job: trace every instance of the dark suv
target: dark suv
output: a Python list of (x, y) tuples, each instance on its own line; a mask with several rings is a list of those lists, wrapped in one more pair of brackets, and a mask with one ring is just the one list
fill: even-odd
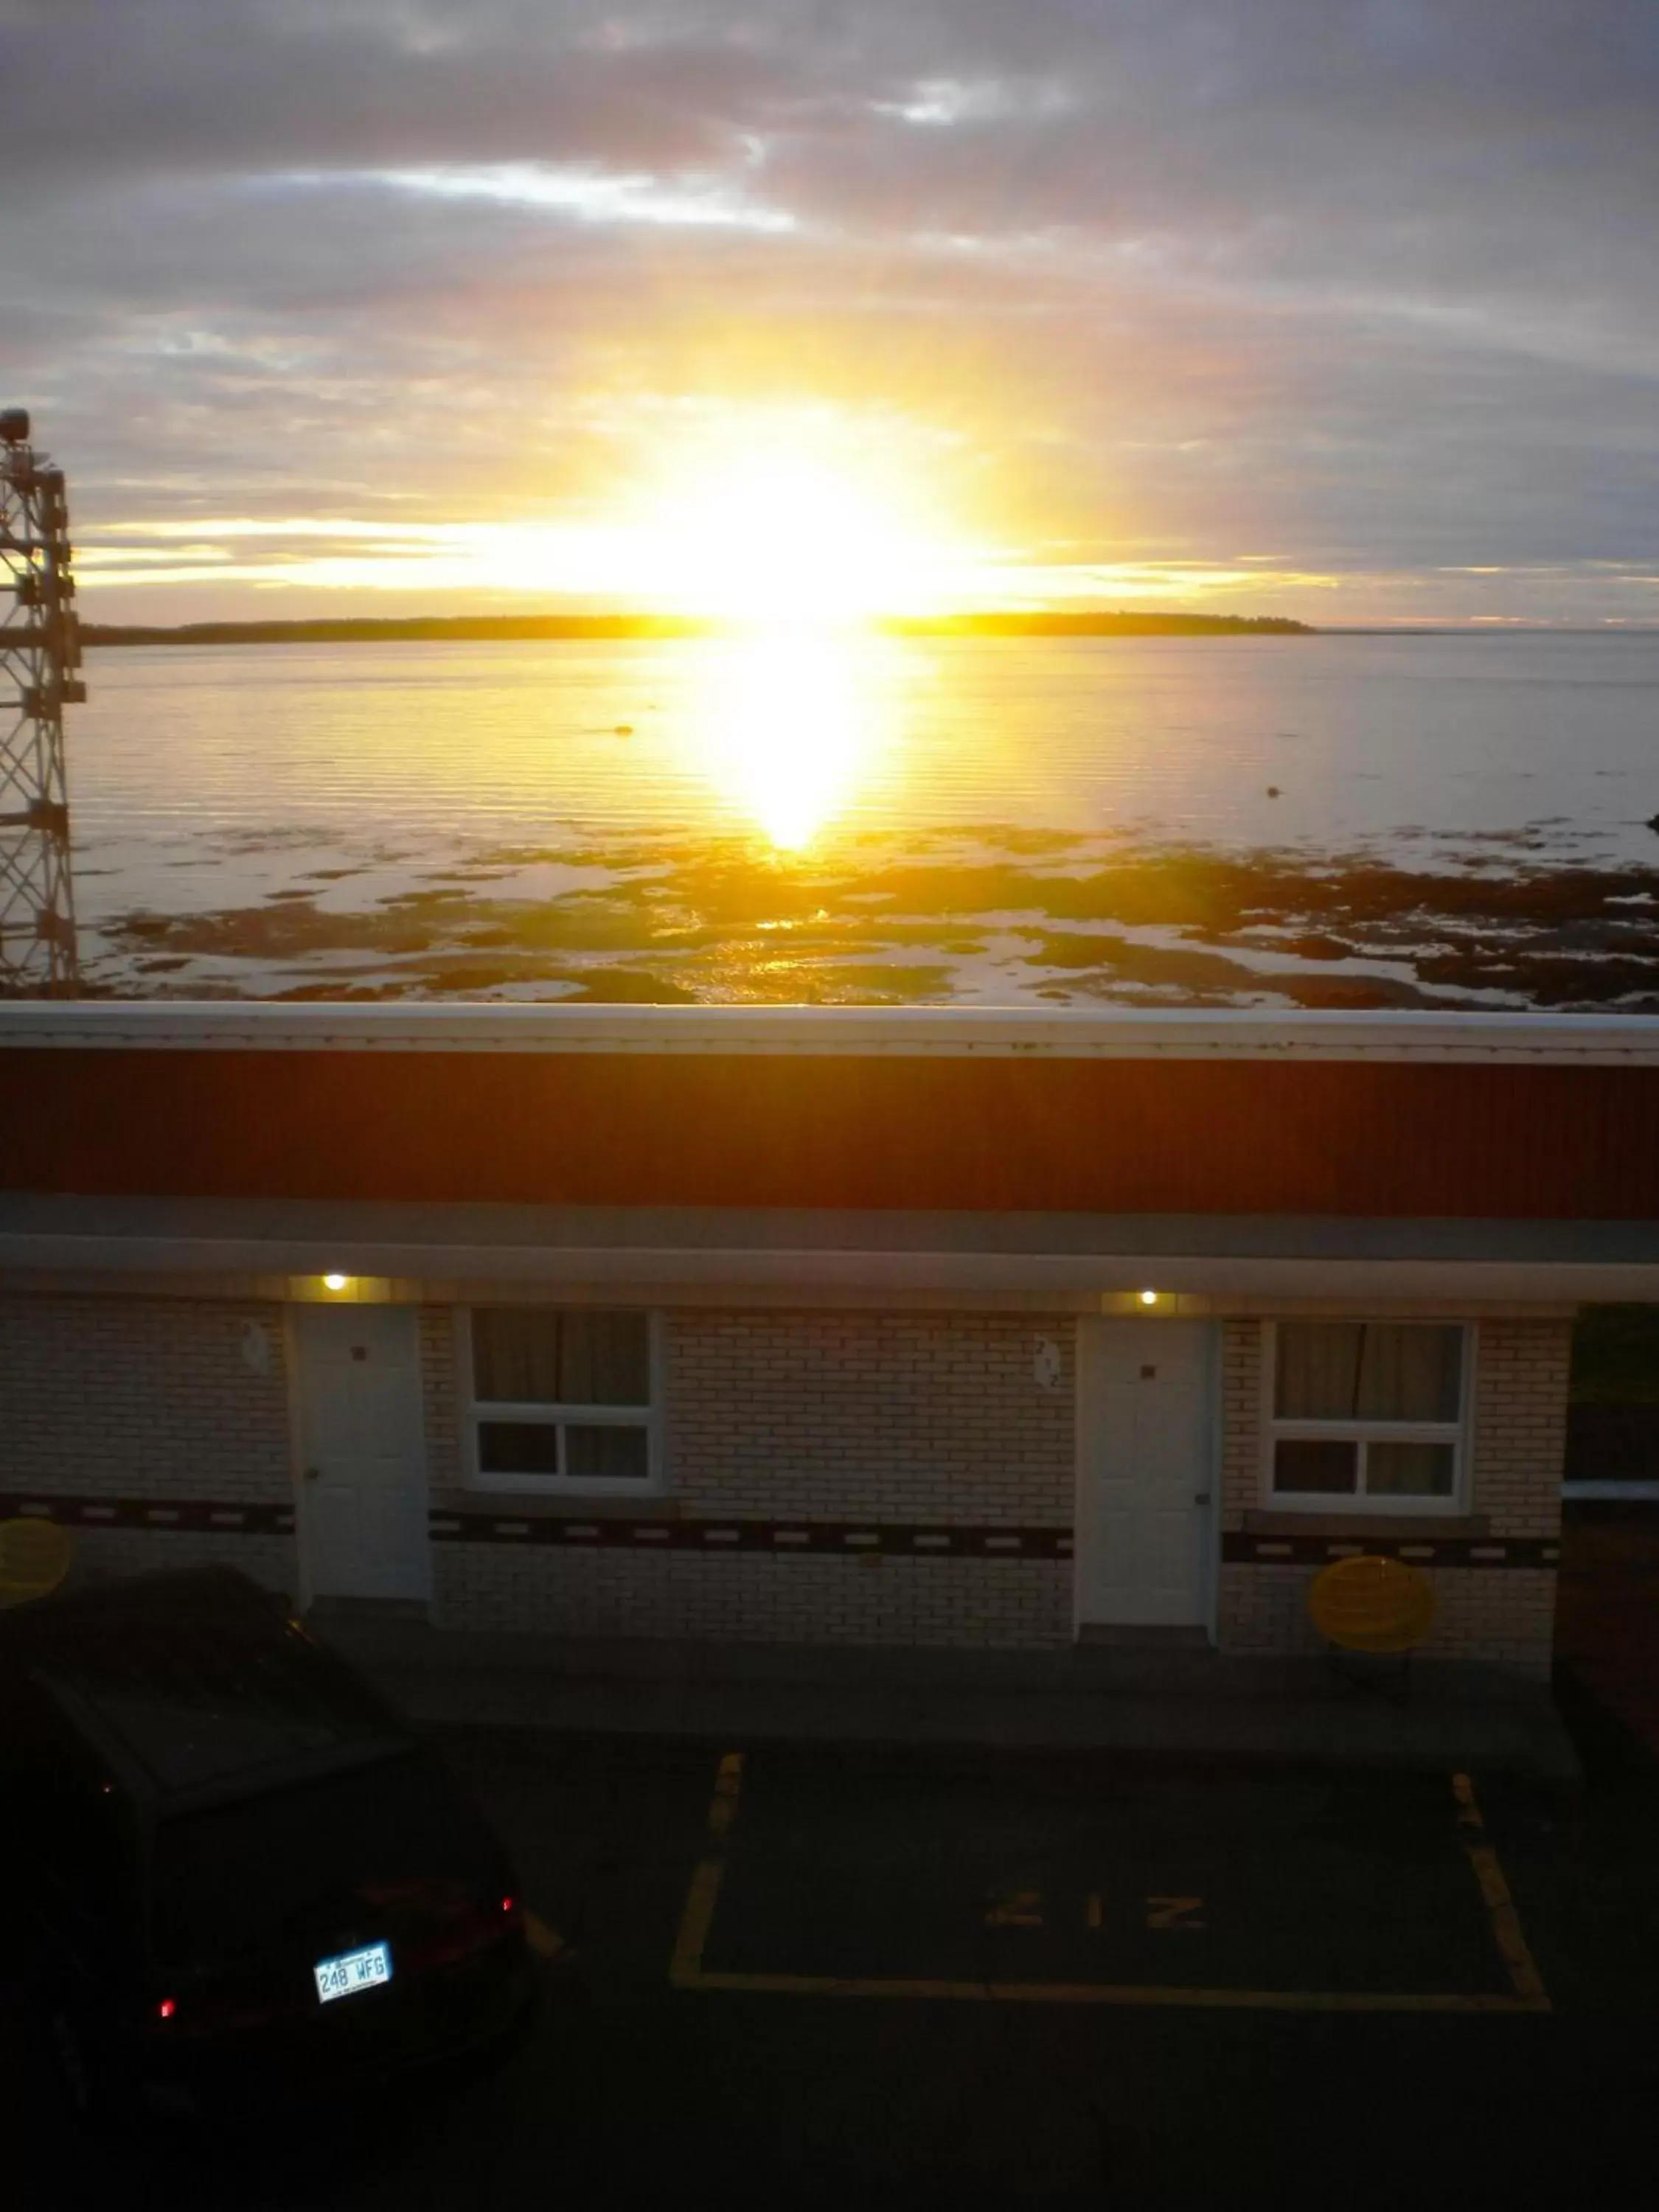
[(258, 1586), (228, 1568), (116, 1583), (0, 1613), (0, 1854), (9, 1905), (37, 1934), (28, 1955), (29, 2014), (49, 2028), (77, 2104), (188, 2116), (294, 2098), (507, 2039), (529, 2008), (532, 1975), (515, 1881), (500, 1847), (443, 1767), (367, 1686)]

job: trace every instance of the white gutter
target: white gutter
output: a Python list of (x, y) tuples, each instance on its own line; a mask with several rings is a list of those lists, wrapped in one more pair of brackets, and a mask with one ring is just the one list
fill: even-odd
[(599, 1007), (590, 1006), (433, 1003), (355, 1006), (228, 1001), (0, 1002), (0, 1048), (203, 1051), (396, 1052), (893, 1057), (1424, 1061), (1659, 1066), (1659, 1017), (1525, 1012), (1417, 1012), (1133, 1010), (748, 1006)]
[(0, 1271), (311, 1277), (334, 1271), (360, 1279), (409, 1282), (500, 1281), (560, 1286), (884, 1292), (1029, 1292), (1113, 1299), (1148, 1287), (1178, 1297), (1239, 1299), (1304, 1297), (1455, 1301), (1607, 1303), (1659, 1301), (1659, 1264), (1334, 1259), (857, 1251), (477, 1246), (372, 1242), (15, 1234), (0, 1237)]

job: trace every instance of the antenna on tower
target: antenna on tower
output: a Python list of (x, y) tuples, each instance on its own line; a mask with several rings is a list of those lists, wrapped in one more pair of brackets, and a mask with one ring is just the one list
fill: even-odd
[(81, 662), (64, 472), (30, 444), (30, 416), (21, 409), (0, 410), (0, 996), (76, 996), (79, 988), (62, 709), (85, 701), (86, 685), (76, 676)]

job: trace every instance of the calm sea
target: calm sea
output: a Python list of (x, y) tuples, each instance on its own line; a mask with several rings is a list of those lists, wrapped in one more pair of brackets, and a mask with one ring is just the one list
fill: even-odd
[(1047, 641), (814, 640), (104, 649), (88, 658), (89, 701), (69, 731), (78, 908), (90, 980), (122, 991), (726, 999), (1121, 1000), (1127, 1003), (1644, 1004), (1659, 862), (1659, 635)]

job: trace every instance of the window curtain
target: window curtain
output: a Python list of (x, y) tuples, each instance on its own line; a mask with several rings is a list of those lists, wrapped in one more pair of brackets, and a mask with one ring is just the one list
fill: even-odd
[(1279, 1323), (1274, 1401), (1276, 1419), (1311, 1420), (1453, 1422), (1457, 1419), (1460, 1402), (1462, 1330), (1454, 1326), (1378, 1323)]
[(568, 1312), (557, 1308), (475, 1309), (472, 1318), (475, 1399), (482, 1403), (647, 1407), (650, 1400), (647, 1317), (641, 1313)]

